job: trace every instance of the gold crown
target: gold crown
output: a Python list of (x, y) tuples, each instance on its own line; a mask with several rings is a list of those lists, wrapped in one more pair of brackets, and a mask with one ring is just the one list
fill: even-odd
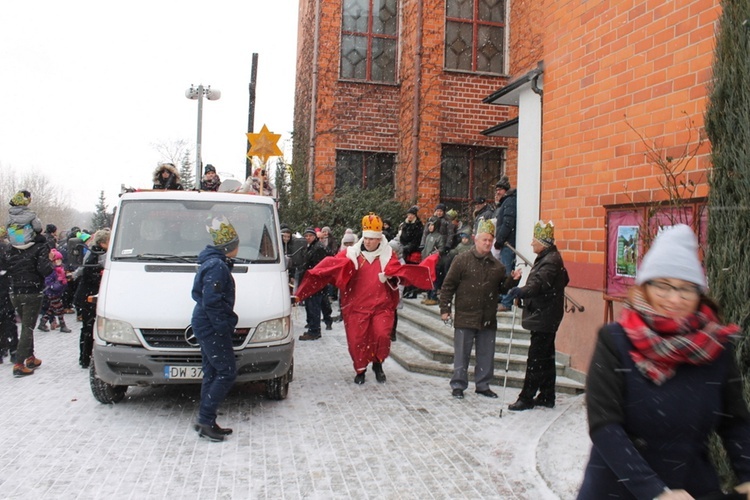
[(487, 233), (493, 236), (495, 235), (495, 226), (491, 219), (481, 219), (477, 227), (477, 234), (483, 233)]
[(458, 216), (458, 212), (454, 209), (450, 209), (446, 214), (451, 220), (455, 220)]
[(546, 224), (542, 221), (540, 221), (535, 224), (534, 228), (533, 237), (540, 242), (548, 246), (554, 244), (554, 225), (551, 220)]
[(211, 226), (206, 226), (213, 240), (215, 246), (220, 246), (228, 244), (238, 239), (238, 235), (236, 231), (229, 221), (224, 216), (218, 218), (214, 218), (211, 222)]
[(372, 212), (362, 218), (362, 231), (371, 231), (382, 232), (383, 225), (382, 220), (380, 217)]

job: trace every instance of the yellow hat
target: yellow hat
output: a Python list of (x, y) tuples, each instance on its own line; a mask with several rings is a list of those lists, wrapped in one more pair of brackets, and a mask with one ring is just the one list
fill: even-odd
[(215, 246), (227, 253), (231, 251), (238, 246), (239, 242), (238, 234), (230, 222), (223, 216), (214, 218), (211, 222), (211, 226), (206, 226), (213, 240)]
[(382, 234), (383, 223), (381, 218), (377, 215), (372, 212), (362, 218), (362, 233), (363, 237), (372, 238), (380, 238)]
[(540, 221), (535, 224), (534, 228), (533, 237), (543, 245), (546, 247), (549, 247), (555, 244), (554, 231), (554, 225), (551, 220), (546, 224), (542, 221)]
[(493, 236), (495, 235), (495, 226), (492, 221), (493, 220), (487, 219), (480, 219), (477, 229), (477, 234), (487, 233)]

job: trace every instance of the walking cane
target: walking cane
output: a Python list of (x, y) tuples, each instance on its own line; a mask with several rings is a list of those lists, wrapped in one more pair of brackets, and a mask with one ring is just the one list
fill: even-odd
[[(516, 305), (514, 299), (511, 330), (510, 332), (506, 362), (505, 372), (503, 386), (502, 405), (505, 406), (505, 400), (509, 367), (512, 345), (514, 331), (517, 314), (518, 306)], [(502, 418), (503, 414), (503, 409), (501, 406), (499, 418)]]

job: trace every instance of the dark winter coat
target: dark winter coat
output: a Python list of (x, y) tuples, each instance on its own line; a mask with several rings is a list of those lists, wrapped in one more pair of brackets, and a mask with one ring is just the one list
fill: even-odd
[(93, 296), (98, 294), (102, 276), (103, 268), (103, 262), (101, 262), (107, 250), (98, 245), (93, 245), (85, 255), (80, 277), (74, 298), (74, 303), (80, 307), (89, 305), (88, 297)]
[(14, 294), (41, 294), (45, 288), (44, 280), (55, 268), (49, 258), (50, 249), (45, 242), (38, 242), (25, 249), (10, 247), (5, 255), (5, 262), (3, 266), (6, 270), (11, 283), (11, 288)]
[(328, 256), (333, 256), (337, 254), (340, 248), (340, 244), (338, 240), (330, 234), (323, 244), (323, 240), (319, 240), (321, 244), (324, 248)]
[(561, 256), (556, 246), (552, 245), (537, 255), (525, 285), (521, 289), (522, 307), (523, 305), (522, 325), (526, 330), (545, 332), (556, 332), (564, 315), (564, 289), (570, 281)]
[(496, 221), (495, 241), (494, 247), (499, 250), (503, 248), (506, 242), (515, 247), (516, 245), (516, 235), (517, 193), (516, 189), (509, 189), (501, 199), (494, 214)]
[[(0, 241), (0, 336), (7, 334), (2, 328), (11, 322), (15, 330), (15, 311), (12, 305), (10, 297), (10, 291), (11, 285), (9, 277), (7, 273), (7, 265), (6, 256), (11, 246), (4, 241)], [(0, 338), (0, 346), (3, 346), (3, 338)]]
[(579, 495), (579, 500), (597, 500), (606, 498), (633, 499), (651, 499), (661, 494), (665, 487), (687, 490), (694, 498), (707, 498), (710, 493), (719, 491), (719, 480), (709, 459), (708, 441), (711, 431), (717, 431), (724, 442), (734, 469), (741, 483), (750, 479), (750, 414), (743, 398), (742, 381), (735, 360), (734, 346), (730, 344), (714, 362), (702, 365), (680, 364), (674, 376), (659, 386), (644, 377), (635, 366), (629, 352), (635, 349), (618, 323), (603, 326), (600, 331), (587, 379), (586, 400), (590, 434), (593, 445), (590, 458)]
[(232, 261), (220, 250), (213, 246), (208, 245), (200, 254), (198, 258), (199, 268), (196, 274), (192, 290), (192, 297), (196, 304), (193, 311), (191, 322), (196, 338), (200, 339), (215, 334), (232, 336), (239, 318), (234, 311), (235, 297), (235, 281), (231, 274)]
[(200, 189), (203, 191), (208, 191), (217, 192), (222, 182), (220, 178), (217, 173), (213, 178), (209, 180), (205, 175), (201, 178), (200, 185)]
[(401, 232), (399, 240), (403, 248), (403, 256), (405, 257), (414, 252), (419, 250), (424, 228), (423, 224), (419, 218), (416, 218), (413, 223), (403, 222), (401, 228)]
[(295, 272), (303, 266), (304, 262), (305, 251), (306, 243), (304, 239), (292, 236), (288, 242), (283, 244), (284, 248), (284, 253), (290, 260), (288, 272), (291, 278), (295, 277)]
[(445, 278), (439, 293), (440, 313), (451, 313), (451, 304), (455, 296), (454, 328), (489, 329), (497, 329), (497, 307), (499, 295), (505, 292), (517, 283), (509, 274), (506, 278), (506, 269), (500, 262), (489, 253), (483, 257), (474, 248), (455, 257)]
[(306, 246), (304, 250), (304, 259), (302, 267), (304, 272), (313, 268), (327, 256), (327, 252), (318, 239), (316, 239), (313, 243)]

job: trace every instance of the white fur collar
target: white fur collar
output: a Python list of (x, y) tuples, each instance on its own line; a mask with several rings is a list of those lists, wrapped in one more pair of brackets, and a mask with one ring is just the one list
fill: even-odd
[(392, 247), (389, 245), (386, 237), (382, 235), (379, 247), (373, 252), (363, 251), (363, 237), (353, 245), (347, 248), (347, 256), (354, 264), (356, 270), (359, 266), (358, 258), (360, 255), (363, 257), (371, 264), (376, 258), (380, 258), (381, 272), (384, 272), (386, 266), (392, 257), (393, 251)]

